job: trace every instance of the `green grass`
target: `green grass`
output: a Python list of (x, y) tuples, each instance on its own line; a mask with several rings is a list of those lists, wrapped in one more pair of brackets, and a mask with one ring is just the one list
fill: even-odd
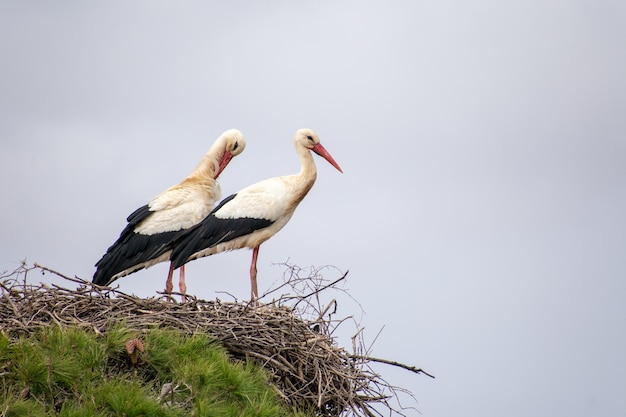
[[(15, 338), (0, 333), (0, 416), (125, 417), (155, 416), (260, 417), (306, 417), (312, 415), (299, 413), (284, 407), (273, 388), (269, 385), (264, 371), (253, 364), (232, 361), (220, 345), (204, 334), (184, 335), (171, 330), (154, 329), (141, 334), (129, 330), (122, 325), (115, 325), (102, 335), (81, 329), (52, 327)], [(124, 348), (126, 342), (135, 337), (141, 338), (146, 350), (134, 366)], [(175, 388), (161, 398), (161, 390), (166, 383)]]

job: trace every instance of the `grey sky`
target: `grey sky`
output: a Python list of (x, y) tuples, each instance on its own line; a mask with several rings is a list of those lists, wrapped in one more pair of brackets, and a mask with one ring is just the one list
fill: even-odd
[[(281, 233), (260, 247), (258, 267), (261, 293), (284, 272), (277, 264), (287, 260), (302, 267), (330, 265), (350, 271), (347, 287), (366, 312), (361, 321), (370, 340), (385, 325), (372, 354), (425, 368), (437, 376), (436, 381), (386, 367), (379, 369), (387, 379), (416, 393), (423, 416), (616, 416), (626, 411), (626, 116), (626, 5), (621, 1), (346, 2), (248, 2), (217, 5), (197, 2), (0, 2), (0, 182), (3, 192), (0, 250), (0, 270), (13, 270), (23, 258), (89, 280), (95, 263), (123, 229), (125, 216), (189, 173), (221, 131), (238, 127), (247, 137), (246, 151), (232, 162), (220, 179), (224, 196), (261, 179), (298, 172), (299, 166), (291, 138), (298, 127), (312, 128), (346, 173), (342, 174), (317, 157), (318, 181)], [(247, 299), (250, 251), (244, 250), (193, 261), (187, 269), (189, 291), (208, 300), (225, 291)], [(122, 291), (148, 296), (163, 288), (167, 265), (162, 264), (117, 281)], [(345, 304), (340, 313), (360, 315), (355, 306)]]

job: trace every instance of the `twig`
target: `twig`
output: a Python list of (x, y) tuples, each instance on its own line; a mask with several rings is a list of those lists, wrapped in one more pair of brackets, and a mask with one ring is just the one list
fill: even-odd
[(347, 270), (341, 277), (330, 283), (319, 288), (318, 288), (312, 292), (304, 296), (300, 296), (298, 302), (296, 302), (296, 305), (300, 302), (329, 288), (333, 287), (338, 283), (346, 278), (346, 277), (349, 272), (349, 270)]
[(353, 355), (349, 355), (351, 359), (363, 360), (380, 363), (386, 364), (399, 367), (415, 373), (421, 373), (434, 379), (436, 377), (431, 374), (425, 371), (420, 368), (413, 366), (406, 365), (398, 362), (369, 356)]
[(87, 282), (78, 278), (72, 278), (61, 273), (44, 266), (37, 264), (39, 263), (34, 263), (34, 267), (43, 270), (41, 271), (46, 271), (54, 274), (67, 280), (69, 280), (75, 282), (80, 282), (82, 283)]

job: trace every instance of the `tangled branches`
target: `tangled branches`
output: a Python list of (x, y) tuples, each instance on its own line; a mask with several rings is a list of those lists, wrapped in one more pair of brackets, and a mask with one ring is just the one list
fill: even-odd
[[(388, 400), (403, 390), (389, 385), (369, 367), (370, 362), (381, 362), (431, 376), (420, 369), (386, 360), (369, 357), (360, 339), (353, 338), (353, 354), (338, 346), (332, 338), (332, 333), (342, 321), (330, 319), (336, 300), (325, 306), (320, 301), (319, 294), (343, 280), (347, 273), (330, 283), (317, 274), (304, 278), (299, 278), (300, 268), (288, 266), (287, 280), (261, 298), (262, 303), (257, 306), (239, 302), (205, 301), (188, 295), (186, 302), (179, 304), (165, 296), (160, 298), (139, 298), (108, 287), (101, 287), (76, 277), (72, 278), (36, 264), (32, 268), (24, 265), (11, 273), (0, 275), (0, 331), (10, 334), (23, 334), (51, 324), (84, 328), (103, 334), (113, 323), (121, 321), (133, 329), (142, 331), (154, 328), (172, 328), (188, 334), (207, 333), (221, 342), (235, 359), (253, 359), (269, 371), (273, 384), (286, 403), (299, 408), (316, 409), (321, 416), (358, 415), (372, 416), (381, 414), (376, 407), (381, 405), (391, 412), (404, 415), (390, 406)], [(27, 285), (26, 277), (31, 270), (52, 273), (78, 286), (72, 290), (56, 284)], [(282, 294), (269, 303), (264, 300), (285, 290), (294, 291), (299, 295)]]

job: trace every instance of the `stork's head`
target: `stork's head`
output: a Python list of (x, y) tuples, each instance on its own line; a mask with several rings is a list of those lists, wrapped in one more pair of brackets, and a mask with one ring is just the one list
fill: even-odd
[(217, 147), (217, 161), (218, 165), (214, 177), (216, 180), (233, 157), (239, 155), (245, 148), (246, 143), (243, 135), (238, 129), (230, 129), (221, 134), (219, 138), (215, 141), (214, 147)]
[(309, 129), (304, 128), (297, 130), (294, 140), (296, 147), (301, 146), (314, 152), (319, 155), (325, 159), (338, 170), (341, 172), (343, 172), (339, 165), (337, 163), (324, 147), (321, 144), (319, 138), (316, 133)]

